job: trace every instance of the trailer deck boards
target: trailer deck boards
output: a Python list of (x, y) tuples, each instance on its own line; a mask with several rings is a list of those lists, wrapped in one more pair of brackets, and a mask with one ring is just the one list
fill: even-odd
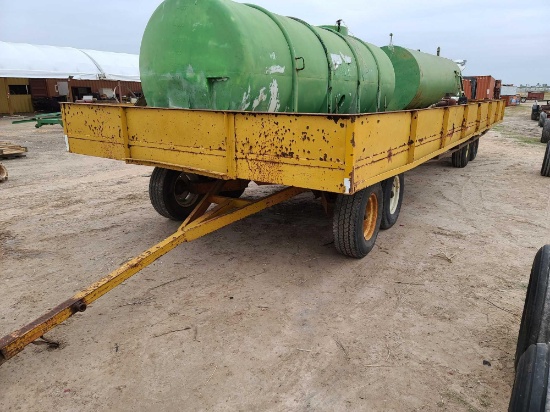
[(291, 186), (331, 192), (352, 194), (372, 184), (411, 169), (479, 135), (503, 118), (505, 105), (502, 99), (447, 107), (394, 112), (348, 115), (336, 115), (285, 113), (267, 113), (128, 107), (104, 105), (62, 104), (65, 133), (69, 151), (81, 154), (123, 160), (128, 163), (156, 166), (195, 173), (225, 180), (239, 179)]

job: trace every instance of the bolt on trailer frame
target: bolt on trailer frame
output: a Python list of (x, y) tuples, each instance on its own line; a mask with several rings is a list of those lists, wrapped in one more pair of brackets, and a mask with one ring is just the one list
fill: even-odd
[[(76, 313), (85, 310), (88, 305), (183, 242), (189, 242), (308, 190), (338, 196), (341, 207), (339, 218), (355, 233), (336, 241), (342, 242), (340, 252), (360, 258), (370, 250), (356, 256), (348, 250), (361, 237), (371, 236), (373, 245), (382, 219), (373, 219), (369, 211), (381, 206), (380, 192), (370, 192), (364, 197), (365, 190), (450, 151), (467, 154), (470, 147), (477, 148), (478, 138), (494, 124), (502, 121), (505, 105), (501, 99), (439, 108), (368, 114), (340, 115), (285, 113), (266, 113), (173, 109), (84, 104), (62, 104), (64, 132), (68, 150), (73, 153), (120, 160), (133, 164), (147, 165), (207, 177), (208, 180), (192, 184), (189, 188), (198, 195), (198, 201), (175, 233), (22, 328), (0, 339), (0, 364), (14, 356), (35, 340)], [(251, 182), (288, 186), (264, 198), (253, 201), (224, 196), (224, 191), (244, 189)], [(364, 200), (358, 214), (348, 216), (347, 211), (359, 195)], [(331, 196), (322, 196), (325, 208)]]

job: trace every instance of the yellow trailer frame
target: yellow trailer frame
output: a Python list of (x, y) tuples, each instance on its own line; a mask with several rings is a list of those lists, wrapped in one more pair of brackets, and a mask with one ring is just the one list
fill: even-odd
[(74, 153), (121, 160), (134, 164), (155, 166), (195, 173), (225, 180), (240, 179), (338, 193), (351, 194), (375, 183), (413, 168), (482, 133), (503, 118), (505, 105), (502, 99), (447, 107), (407, 111), (352, 115), (294, 114), (193, 110), (77, 104), (63, 104), (62, 109), (65, 133), (69, 150)]
[[(0, 339), (0, 364), (8, 360), (44, 334), (76, 313), (83, 311), (94, 301), (181, 243), (196, 239), (308, 190), (352, 194), (381, 181), (400, 174), (444, 153), (470, 143), (503, 118), (505, 105), (502, 99), (448, 107), (396, 112), (350, 115), (334, 115), (263, 113), (170, 109), (80, 104), (63, 104), (62, 108), (65, 137), (70, 152), (189, 172), (219, 179), (207, 191), (195, 208), (175, 233), (29, 324)], [(229, 180), (241, 180), (290, 186), (256, 201), (227, 198), (219, 195), (223, 188), (231, 187)]]

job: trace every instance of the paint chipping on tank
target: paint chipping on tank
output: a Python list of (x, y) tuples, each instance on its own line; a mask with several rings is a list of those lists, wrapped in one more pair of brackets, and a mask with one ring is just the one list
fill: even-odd
[(342, 54), (344, 53), (337, 54), (331, 53), (331, 58), (334, 71), (335, 70), (337, 70), (339, 66), (343, 64), (344, 63), (351, 64), (352, 60), (353, 59), (349, 56)]
[(267, 100), (267, 96), (265, 93), (266, 88), (264, 86), (260, 91), (258, 98), (255, 99), (253, 103), (252, 110), (253, 111), (263, 102)]
[(248, 91), (243, 94), (243, 98), (240, 106), (240, 110), (246, 110), (250, 105), (250, 97), (251, 89), (249, 85), (248, 90)]
[(266, 74), (283, 73), (285, 72), (285, 66), (275, 65), (272, 66), (266, 69)]
[(272, 83), (270, 85), (270, 99), (268, 107), (268, 112), (276, 112), (279, 110), (280, 106), (279, 93), (277, 80), (273, 79)]
[(341, 53), (342, 54), (340, 54), (344, 62), (348, 64), (351, 64), (352, 60), (353, 59), (349, 56), (345, 55)]

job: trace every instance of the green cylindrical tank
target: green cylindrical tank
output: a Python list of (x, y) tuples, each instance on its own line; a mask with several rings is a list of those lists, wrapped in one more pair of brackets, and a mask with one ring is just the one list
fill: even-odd
[(336, 26), (329, 28), (314, 27), (302, 21), (273, 14), (260, 7), (233, 2), (229, 0), (165, 0), (152, 15), (143, 36), (140, 53), (140, 70), (143, 92), (150, 106), (164, 107), (279, 112), (349, 113), (384, 111), (392, 99), (395, 85), (394, 69), (389, 58), (380, 48), (347, 35)]
[(457, 64), (451, 60), (433, 55), (397, 46), (385, 46), (381, 49), (388, 55), (393, 65), (395, 73), (395, 92), (387, 110), (416, 109), (426, 107), (438, 101), (448, 93), (456, 97), (461, 88), (461, 74)]

